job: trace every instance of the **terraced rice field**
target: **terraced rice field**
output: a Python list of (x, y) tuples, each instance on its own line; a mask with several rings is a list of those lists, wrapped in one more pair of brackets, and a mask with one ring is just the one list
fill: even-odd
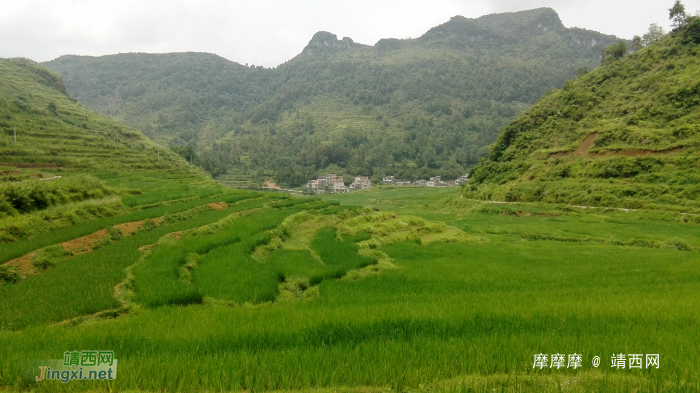
[[(311, 199), (290, 199), (285, 194), (238, 191), (197, 192), (196, 199), (181, 201), (182, 194), (169, 193), (177, 202), (139, 209), (135, 204), (127, 214), (48, 233), (56, 242), (47, 244), (28, 239), (11, 245), (21, 251), (21, 243), (41, 245), (27, 250), (51, 262), (18, 282), (0, 284), (0, 390), (27, 389), (38, 391), (266, 391), (273, 390), (364, 391), (692, 391), (698, 389), (699, 298), (700, 228), (683, 222), (679, 213), (598, 211), (550, 205), (500, 205), (461, 201), (454, 191), (415, 189), (402, 192), (390, 189)], [(65, 350), (112, 349), (119, 360), (119, 377), (111, 381), (34, 382), (37, 371), (26, 364), (28, 359), (61, 359)], [(60, 252), (56, 246), (77, 241), (67, 237), (99, 227), (108, 234), (97, 246), (79, 253)], [(611, 367), (612, 355), (619, 354), (659, 354), (660, 368), (622, 369)], [(533, 368), (535, 354), (581, 354), (580, 367)], [(154, 205), (155, 198), (141, 198), (142, 206)], [(602, 359), (599, 367), (592, 366), (595, 355)]]

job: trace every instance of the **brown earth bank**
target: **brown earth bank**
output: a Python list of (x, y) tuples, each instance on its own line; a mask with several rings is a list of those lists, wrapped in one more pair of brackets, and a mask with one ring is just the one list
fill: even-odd
[(262, 188), (275, 189), (279, 190), (282, 188), (275, 183), (268, 180), (267, 180), (263, 182)]
[(562, 158), (570, 156), (579, 157), (588, 157), (593, 158), (598, 157), (621, 156), (627, 156), (632, 157), (658, 154), (663, 155), (678, 153), (682, 153), (684, 150), (684, 146), (663, 150), (631, 149), (614, 149), (601, 152), (590, 152), (590, 150), (593, 146), (596, 138), (598, 136), (597, 132), (587, 135), (574, 152), (560, 152), (550, 154), (549, 158)]
[(129, 236), (140, 229), (143, 225), (145, 221), (139, 221), (135, 222), (132, 222), (116, 225), (112, 228), (119, 230), (122, 236)]
[(94, 248), (110, 236), (106, 229), (102, 229), (92, 234), (85, 236), (69, 241), (60, 244), (64, 250), (70, 252), (74, 255), (82, 254), (94, 251)]
[(591, 148), (594, 144), (595, 140), (598, 135), (597, 133), (592, 133), (587, 136), (581, 143), (574, 152), (573, 154), (579, 156), (588, 154)]
[(227, 208), (229, 206), (224, 202), (215, 202), (213, 203), (209, 203), (208, 206), (212, 208), (214, 210), (222, 210)]
[(35, 274), (35, 268), (33, 262), (37, 252), (32, 252), (19, 258), (17, 258), (6, 263), (6, 265), (15, 267), (19, 272), (25, 276), (32, 274)]
[(173, 232), (168, 234), (168, 236), (170, 236), (176, 239), (181, 239), (182, 235), (183, 235), (184, 231), (180, 231), (176, 232)]

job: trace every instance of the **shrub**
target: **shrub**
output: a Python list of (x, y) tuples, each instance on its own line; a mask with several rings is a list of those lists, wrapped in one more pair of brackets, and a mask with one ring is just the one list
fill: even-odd
[(4, 216), (5, 215), (14, 215), (18, 213), (10, 203), (5, 195), (0, 194), (0, 217)]
[(76, 175), (62, 179), (51, 181), (29, 181), (0, 185), (0, 211), (8, 213), (14, 212), (7, 205), (19, 213), (26, 213), (37, 210), (42, 210), (52, 206), (72, 202), (101, 198), (114, 193), (104, 182), (90, 175)]
[(62, 246), (58, 245), (52, 245), (39, 250), (36, 256), (33, 261), (34, 266), (38, 269), (44, 270), (55, 264), (57, 260), (69, 254)]
[(6, 265), (0, 265), (0, 282), (14, 283), (20, 281), (24, 278), (15, 267)]
[(664, 243), (669, 247), (675, 248), (681, 251), (693, 251), (694, 247), (688, 244), (685, 240), (678, 238), (671, 238), (673, 239), (669, 239)]

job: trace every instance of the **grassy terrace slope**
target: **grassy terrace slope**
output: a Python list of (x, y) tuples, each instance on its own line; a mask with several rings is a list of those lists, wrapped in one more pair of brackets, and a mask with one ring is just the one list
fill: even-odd
[[(103, 115), (94, 112), (70, 98), (59, 75), (29, 60), (23, 59), (0, 59), (0, 165), (39, 167), (43, 166), (100, 169), (156, 169), (169, 172), (189, 173), (189, 169), (185, 162), (176, 155), (159, 147), (139, 132)], [(16, 143), (14, 139), (15, 128), (17, 134)]]
[[(0, 59), (0, 227), (0, 264), (31, 250), (32, 245), (40, 247), (48, 244), (48, 239), (71, 240), (65, 236), (54, 237), (54, 230), (61, 229), (76, 234), (87, 235), (86, 228), (98, 230), (91, 221), (102, 219), (116, 220), (127, 215), (167, 200), (206, 198), (224, 191), (203, 175), (201, 171), (187, 164), (180, 156), (155, 144), (141, 133), (88, 109), (69, 97), (60, 77), (55, 73), (27, 59)], [(157, 190), (149, 188), (155, 183)], [(28, 242), (17, 243), (21, 239)]]
[(492, 149), (490, 158), (473, 169), (471, 185), (465, 191), (465, 196), (508, 201), (538, 201), (588, 205), (633, 207), (669, 205), (688, 211), (700, 211), (700, 21), (696, 20), (683, 30), (671, 34), (659, 42), (566, 83), (563, 88), (547, 95), (504, 129)]
[(414, 179), (438, 174), (454, 178), (485, 155), (500, 129), (540, 97), (547, 89), (559, 87), (575, 75), (579, 67), (595, 68), (599, 63), (600, 50), (618, 39), (588, 30), (564, 27), (555, 10), (544, 8), (521, 12), (492, 15), (471, 19), (458, 16), (414, 39), (383, 39), (372, 45), (363, 45), (327, 32), (316, 33), (299, 56), (273, 69), (246, 67), (211, 54), (191, 53), (169, 54), (123, 54), (99, 57), (65, 56), (43, 64), (64, 76), (69, 91), (76, 99), (91, 108), (143, 131), (157, 142), (192, 146), (200, 164), (222, 179), (256, 181), (263, 176), (273, 176), (279, 185), (301, 185), (321, 171), (330, 170), (340, 174), (391, 175)]

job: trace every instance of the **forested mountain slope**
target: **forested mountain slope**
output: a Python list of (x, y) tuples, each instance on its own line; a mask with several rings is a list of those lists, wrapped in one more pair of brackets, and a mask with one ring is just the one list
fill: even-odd
[(28, 59), (0, 59), (0, 166), (61, 166), (94, 169), (155, 169), (171, 172), (189, 172), (190, 168), (181, 157), (155, 144), (137, 130), (125, 126), (106, 116), (97, 113), (76, 102), (68, 94), (58, 74)]
[(472, 171), (471, 183), (464, 193), (472, 197), (513, 201), (541, 201), (604, 206), (649, 207), (660, 205), (674, 205), (681, 209), (700, 208), (700, 57), (700, 20), (695, 19), (685, 28), (670, 34), (659, 42), (566, 83), (562, 89), (547, 95), (504, 129), (491, 151), (489, 159), (478, 164)]
[(617, 38), (577, 28), (565, 28), (554, 10), (546, 8), (529, 11), (491, 15), (472, 20), (458, 16), (415, 39), (382, 39), (371, 47), (325, 32), (317, 32), (299, 56), (273, 69), (240, 65), (210, 54), (192, 53), (166, 54), (125, 54), (97, 57), (65, 56), (44, 64), (62, 74), (71, 95), (86, 105), (143, 131), (158, 142), (192, 147), (183, 154), (191, 156), (217, 177), (254, 179), (271, 176), (284, 185), (300, 185), (318, 173), (329, 170), (344, 174), (380, 176), (386, 174), (412, 179), (434, 175), (455, 177), (488, 153), (486, 146), (494, 142), (499, 130), (549, 89), (559, 87), (582, 67), (595, 68), (600, 62), (600, 51)]

